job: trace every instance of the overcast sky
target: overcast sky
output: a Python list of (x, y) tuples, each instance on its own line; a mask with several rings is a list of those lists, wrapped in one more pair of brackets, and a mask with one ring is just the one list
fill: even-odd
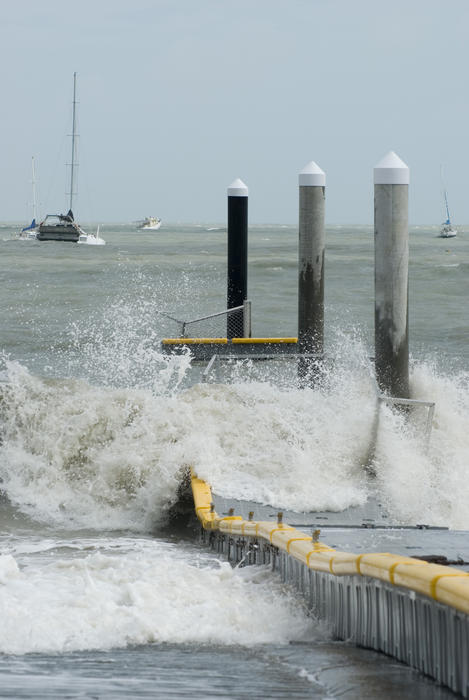
[(111, 0), (0, 0), (1, 150), (0, 221), (21, 221), (31, 216), (31, 156), (35, 156), (41, 214), (66, 209), (66, 162), (70, 160), (71, 107), (74, 70), (78, 75), (79, 174), (75, 214), (80, 221), (125, 222), (155, 214), (167, 221), (225, 222), (226, 216), (226, 187), (238, 176), (248, 185), (250, 222), (297, 223), (297, 174), (308, 161), (315, 160), (327, 175), (327, 222), (332, 223), (373, 223), (373, 167), (391, 148), (411, 167), (410, 222), (439, 224), (443, 218), (441, 164), (455, 224), (469, 223), (469, 111), (468, 106), (469, 0)]

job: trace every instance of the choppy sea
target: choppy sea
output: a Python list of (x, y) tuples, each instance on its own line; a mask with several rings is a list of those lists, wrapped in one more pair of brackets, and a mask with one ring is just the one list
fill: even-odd
[[(288, 364), (251, 366), (250, 362), (203, 385), (188, 356), (168, 357), (161, 353), (160, 338), (179, 334), (180, 323), (223, 310), (226, 304), (226, 229), (218, 224), (165, 225), (157, 232), (142, 233), (125, 224), (101, 226), (105, 246), (15, 240), (16, 225), (0, 224), (0, 488), (0, 698), (54, 698), (449, 698), (453, 695), (395, 660), (333, 640), (327, 627), (310, 616), (299, 598), (269, 570), (260, 567), (232, 568), (199, 545), (191, 528), (173, 528), (168, 518), (189, 465), (221, 495), (250, 499), (294, 509), (342, 508), (365, 501), (369, 488), (361, 465), (369, 447), (376, 401), (370, 361), (373, 350), (373, 230), (367, 226), (335, 226), (327, 229), (326, 278), (326, 347), (330, 363), (318, 388), (299, 389)], [(451, 241), (437, 238), (437, 228), (421, 226), (410, 230), (410, 336), (412, 397), (436, 402), (429, 449), (421, 438), (426, 416), (417, 413), (410, 421), (384, 408), (374, 458), (378, 484), (388, 508), (403, 522), (426, 522), (469, 530), (469, 228)], [(257, 225), (249, 232), (249, 297), (252, 302), (253, 336), (295, 336), (297, 319), (297, 227)], [(218, 322), (192, 325), (199, 335), (223, 334)]]

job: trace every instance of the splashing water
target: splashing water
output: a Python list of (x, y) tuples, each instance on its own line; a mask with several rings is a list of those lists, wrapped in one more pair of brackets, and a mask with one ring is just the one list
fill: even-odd
[(0, 469), (3, 489), (12, 503), (31, 515), (45, 521), (85, 527), (147, 529), (159, 521), (176, 498), (186, 460), (177, 447), (184, 431), (184, 419), (182, 413), (174, 408), (176, 398), (154, 397), (149, 391), (96, 388), (78, 380), (42, 380), (32, 376), (17, 363), (8, 363), (9, 381), (3, 385), (2, 401), (3, 442)]
[(51, 550), (46, 542), (38, 542), (31, 553), (11, 553), (0, 556), (0, 607), (6, 612), (0, 631), (0, 652), (11, 654), (38, 652), (66, 652), (83, 649), (108, 649), (148, 643), (199, 643), (255, 645), (312, 639), (313, 625), (297, 598), (266, 568), (252, 567), (234, 569), (227, 563), (219, 563), (207, 554), (194, 553), (184, 548), (161, 541), (121, 538), (102, 539), (98, 548), (92, 541), (58, 541)]
[(469, 432), (467, 428), (469, 416), (469, 373), (459, 372), (450, 376), (441, 373), (432, 364), (422, 363), (414, 366), (411, 378), (411, 394), (417, 398), (436, 402), (429, 450), (425, 449), (422, 438), (423, 432), (423, 416), (417, 411), (406, 422), (405, 415), (383, 409), (383, 418), (380, 422), (376, 454), (376, 464), (379, 488), (383, 490), (389, 508), (405, 522), (423, 522), (458, 529), (469, 529), (469, 485), (467, 477), (467, 469), (469, 458)]
[(181, 328), (166, 312), (168, 308), (177, 318), (187, 318), (187, 308), (192, 308), (207, 285), (198, 280), (196, 290), (188, 274), (183, 272), (178, 276), (177, 295), (174, 291), (174, 283), (169, 281), (162, 275), (155, 280), (142, 270), (130, 274), (123, 267), (122, 272), (126, 285), (125, 292), (101, 303), (84, 319), (72, 321), (68, 327), (70, 345), (61, 356), (65, 377), (83, 377), (95, 384), (123, 388), (146, 388), (156, 394), (173, 393), (181, 387), (190, 364), (189, 352), (176, 356), (163, 355), (160, 349), (161, 337), (179, 335)]
[[(469, 526), (468, 489), (466, 476), (469, 436), (465, 428), (469, 411), (468, 374), (442, 376), (431, 365), (415, 364), (412, 375), (412, 396), (437, 402), (429, 451), (423, 442), (425, 415), (415, 409), (408, 416), (381, 406), (374, 465), (377, 475), (375, 482), (368, 481), (363, 468), (369, 449), (376, 409), (376, 397), (372, 375), (363, 350), (355, 341), (342, 351), (318, 388), (279, 387), (265, 369), (264, 381), (243, 379), (238, 373), (233, 384), (197, 384), (179, 393), (167, 391), (167, 382), (160, 381), (161, 394), (145, 389), (93, 387), (83, 380), (42, 380), (33, 376), (17, 363), (8, 363), (8, 379), (2, 390), (3, 445), (0, 472), (4, 490), (11, 502), (38, 519), (82, 527), (130, 528), (143, 532), (162, 520), (176, 499), (183, 474), (189, 465), (221, 495), (252, 500), (298, 511), (321, 509), (340, 510), (365, 501), (371, 489), (378, 488), (392, 515), (406, 523), (425, 522), (463, 528)], [(188, 358), (183, 358), (181, 376), (185, 376)]]

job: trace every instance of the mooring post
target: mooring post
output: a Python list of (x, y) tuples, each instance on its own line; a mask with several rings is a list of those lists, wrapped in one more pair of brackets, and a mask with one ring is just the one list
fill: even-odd
[[(324, 343), (324, 264), (325, 242), (325, 174), (313, 160), (299, 173), (299, 259), (298, 282), (298, 353), (312, 353), (322, 356)], [(299, 378), (304, 377), (311, 365), (306, 359), (300, 360), (298, 366)]]
[(408, 200), (409, 168), (392, 150), (374, 167), (374, 211), (375, 265), (375, 366), (376, 376), (380, 389), (394, 397), (409, 398), (408, 325), (408, 265), (409, 259), (408, 236)]
[[(228, 251), (227, 274), (227, 309), (242, 306), (247, 298), (247, 264), (248, 242), (248, 187), (238, 178), (231, 183), (227, 190), (228, 200)], [(229, 314), (227, 320), (227, 338), (240, 337), (244, 334), (244, 314), (241, 310), (233, 314)]]

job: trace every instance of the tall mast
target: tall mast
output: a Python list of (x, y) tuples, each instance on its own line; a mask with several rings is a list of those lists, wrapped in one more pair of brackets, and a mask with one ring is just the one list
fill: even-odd
[(443, 176), (443, 167), (444, 166), (440, 165), (440, 176), (442, 184), (446, 212), (447, 218), (446, 224), (450, 224), (450, 216), (447, 197), (447, 192), (446, 187)]
[(76, 113), (76, 72), (74, 72), (73, 92), (72, 129), (72, 139), (71, 162), (71, 173), (70, 188), (69, 197), (70, 195), (69, 204), (69, 209), (72, 210), (74, 189), (75, 172), (76, 164)]
[(444, 194), (445, 203), (447, 218), (447, 223), (450, 224), (450, 216), (448, 204), (447, 195), (447, 193), (445, 189)]

